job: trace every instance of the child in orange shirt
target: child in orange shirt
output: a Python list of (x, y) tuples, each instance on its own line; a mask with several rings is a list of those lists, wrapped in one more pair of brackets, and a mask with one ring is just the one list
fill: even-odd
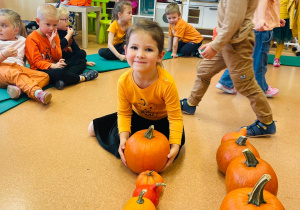
[(25, 42), (26, 31), (19, 14), (12, 10), (3, 8), (4, 9), (0, 9), (0, 88), (6, 88), (7, 86), (7, 91), (11, 98), (15, 99), (19, 97), (23, 90), (29, 97), (39, 101), (47, 105), (50, 101), (52, 96), (51, 93), (42, 90), (42, 87), (46, 86), (49, 82), (49, 76), (42, 72), (37, 72), (33, 70), (24, 67)]
[(201, 46), (203, 38), (199, 32), (191, 25), (189, 24), (181, 18), (181, 15), (178, 4), (174, 3), (169, 3), (165, 9), (165, 13), (167, 17), (169, 24), (169, 32), (168, 51), (172, 52), (171, 56), (174, 58), (178, 57), (177, 53), (181, 53), (185, 56), (189, 56), (200, 55), (197, 49)]
[(71, 68), (75, 65), (67, 65), (62, 57), (62, 53), (60, 43), (60, 39), (57, 33), (57, 26), (59, 22), (59, 17), (57, 9), (53, 5), (49, 4), (44, 4), (38, 7), (36, 21), (39, 26), (39, 28), (31, 33), (27, 38), (25, 44), (25, 50), (26, 56), (30, 65), (32, 69), (42, 71), (48, 74), (50, 78), (50, 83), (54, 83), (56, 88), (60, 90), (66, 85), (78, 84), (77, 83), (94, 79), (98, 76), (98, 72), (93, 70), (88, 71), (82, 74), (75, 69), (77, 68)]
[(185, 142), (185, 137), (183, 129), (183, 120), (181, 112), (178, 93), (175, 82), (170, 74), (158, 64), (162, 61), (165, 53), (163, 50), (164, 44), (164, 35), (162, 30), (157, 23), (147, 19), (143, 19), (128, 29), (127, 36), (127, 43), (125, 50), (127, 60), (131, 68), (120, 77), (118, 83), (118, 113), (116, 113), (95, 119), (89, 124), (89, 132), (91, 136), (96, 136), (101, 146), (116, 156), (121, 158), (126, 166), (126, 161), (124, 154), (125, 144), (131, 134), (143, 129), (147, 129), (151, 125), (166, 136), (169, 140), (170, 146), (170, 154), (168, 154), (168, 161), (162, 171), (170, 165), (179, 154), (180, 150)]
[(122, 60), (120, 61), (126, 60), (124, 48), (125, 43), (124, 40), (127, 28), (131, 25), (132, 17), (132, 6), (131, 2), (127, 1), (120, 1), (115, 4), (113, 11), (113, 20), (109, 27), (107, 31), (109, 33), (108, 36), (108, 48), (101, 48), (98, 53), (100, 56), (108, 60)]

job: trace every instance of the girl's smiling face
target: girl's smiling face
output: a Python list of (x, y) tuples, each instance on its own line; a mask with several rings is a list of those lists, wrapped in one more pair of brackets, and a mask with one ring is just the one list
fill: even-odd
[(127, 58), (128, 63), (133, 69), (134, 71), (141, 72), (147, 72), (151, 71), (156, 70), (157, 63), (161, 62), (163, 58), (165, 52), (161, 52), (160, 54), (157, 46), (157, 42), (151, 37), (151, 35), (143, 31), (136, 31), (130, 35), (129, 42), (127, 46), (125, 46), (126, 60)]
[(15, 28), (13, 24), (9, 19), (8, 17), (4, 16), (0, 16), (0, 40), (5, 41), (12, 41), (16, 39), (16, 35), (18, 34), (19, 30), (19, 28)]

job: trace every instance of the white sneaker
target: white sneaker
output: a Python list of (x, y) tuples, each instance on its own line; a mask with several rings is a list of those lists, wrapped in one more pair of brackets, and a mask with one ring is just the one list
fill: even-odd
[(7, 92), (12, 99), (16, 99), (19, 98), (22, 92), (20, 88), (14, 85), (8, 85), (7, 88)]
[(217, 88), (225, 92), (226, 93), (235, 95), (236, 93), (237, 95), (237, 90), (236, 92), (235, 88), (229, 88), (225, 86), (220, 83), (217, 83), (216, 88)]

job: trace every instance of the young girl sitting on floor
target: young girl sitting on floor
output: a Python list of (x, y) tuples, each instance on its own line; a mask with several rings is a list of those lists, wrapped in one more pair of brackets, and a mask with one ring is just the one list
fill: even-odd
[(143, 19), (128, 29), (127, 36), (127, 45), (125, 48), (126, 57), (131, 68), (120, 77), (118, 83), (118, 112), (99, 118), (93, 120), (90, 124), (88, 129), (91, 136), (96, 136), (101, 146), (116, 156), (121, 158), (126, 166), (126, 160), (124, 156), (124, 151), (126, 142), (131, 134), (143, 129), (147, 129), (150, 125), (154, 125), (154, 128), (168, 137), (170, 144), (170, 154), (168, 154), (168, 161), (162, 171), (166, 169), (174, 160), (179, 154), (181, 148), (185, 142), (185, 137), (183, 129), (183, 120), (179, 100), (178, 92), (174, 81), (172, 77), (160, 64), (165, 53), (163, 50), (164, 44), (164, 35), (162, 30), (157, 23), (147, 19)]
[(116, 60), (120, 59), (121, 61), (126, 60), (124, 49), (124, 45), (126, 44), (124, 41), (125, 36), (127, 28), (131, 25), (132, 17), (132, 6), (131, 2), (127, 1), (120, 1), (115, 4), (113, 11), (113, 20), (109, 27), (107, 31), (109, 33), (108, 36), (108, 48), (100, 48), (98, 54), (102, 57), (108, 60)]
[(40, 72), (35, 71), (25, 67), (24, 66), (25, 43), (26, 31), (19, 14), (12, 10), (3, 8), (4, 9), (0, 9), (0, 88), (7, 88), (7, 91), (11, 98), (15, 99), (21, 95), (22, 91), (26, 93), (29, 97), (39, 101), (47, 105), (50, 101), (52, 96), (50, 92), (44, 91), (43, 92), (42, 87), (46, 86), (49, 82), (49, 77), (46, 73)]

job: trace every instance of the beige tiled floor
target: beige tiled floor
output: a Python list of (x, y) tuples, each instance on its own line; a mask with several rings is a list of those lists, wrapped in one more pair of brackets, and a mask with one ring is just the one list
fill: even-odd
[[(115, 112), (117, 107), (116, 88), (117, 79), (127, 69), (123, 69), (100, 74), (96, 80), (68, 87), (61, 91), (52, 88), (53, 99), (49, 105), (45, 106), (32, 100), (26, 102), (0, 115), (0, 210), (51, 209), (99, 209), (108, 210), (121, 209), (130, 198), (135, 188), (135, 182), (137, 175), (133, 173), (116, 158), (101, 148), (95, 138), (89, 137), (87, 130), (88, 125), (92, 119)], [(224, 176), (218, 171), (215, 156), (222, 137), (225, 133), (237, 130), (240, 126), (250, 124), (256, 119), (247, 99), (239, 94), (235, 96), (225, 94), (214, 87), (222, 74), (218, 74), (213, 79), (207, 93), (198, 107), (194, 116), (184, 115), (184, 123), (186, 135), (186, 144), (178, 159), (174, 164), (161, 174), (167, 186), (160, 198), (159, 210), (214, 210), (218, 209), (226, 193)], [(267, 80), (269, 84), (280, 89), (279, 95), (273, 99), (269, 99), (277, 126), (277, 133), (271, 138), (253, 138), (248, 140), (257, 148), (263, 159), (270, 163), (277, 174), (279, 182), (278, 198), (288, 210), (299, 210), (300, 178), (299, 151), (300, 145), (299, 136), (300, 112), (299, 108), (300, 98), (300, 67), (284, 66), (274, 68), (268, 65)], [(192, 87), (196, 74), (195, 68), (199, 58), (180, 58), (163, 61), (164, 66), (172, 75), (176, 81), (179, 92), (180, 98), (187, 97)], [(95, 37), (90, 35), (88, 54), (96, 53), (100, 46), (95, 43)]]

